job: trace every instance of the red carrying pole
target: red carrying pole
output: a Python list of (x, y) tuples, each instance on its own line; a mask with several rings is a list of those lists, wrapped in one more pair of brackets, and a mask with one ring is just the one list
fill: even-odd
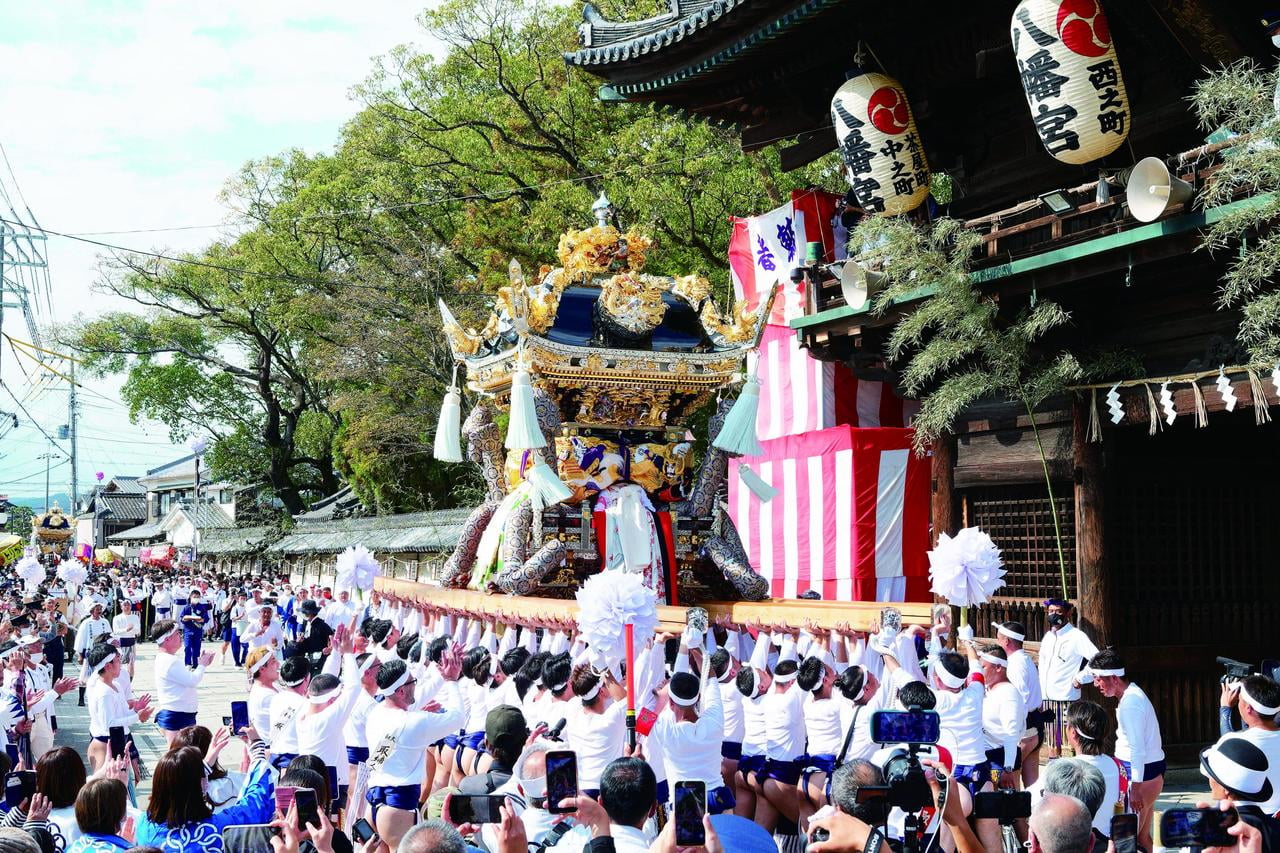
[(635, 678), (634, 668), (635, 658), (633, 624), (627, 623), (624, 627), (624, 632), (626, 663), (626, 682), (627, 702), (626, 725), (628, 736), (629, 746), (633, 752), (637, 745), (636, 723)]

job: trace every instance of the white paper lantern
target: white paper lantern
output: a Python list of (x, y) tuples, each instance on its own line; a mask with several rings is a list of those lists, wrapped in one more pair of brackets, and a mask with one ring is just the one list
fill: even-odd
[(1055, 158), (1068, 164), (1083, 164), (1102, 158), (1118, 148), (1128, 136), (1131, 115), (1125, 87), (1106, 16), (1099, 0), (1023, 0), (1016, 6), (1011, 23), (1011, 36), (1020, 77), (1036, 130), (1047, 151)]
[(832, 115), (838, 141), (847, 171), (847, 177), (858, 201), (865, 209), (884, 215), (896, 215), (915, 209), (923, 202), (929, 191), (930, 173), (920, 137), (904, 89), (895, 79), (876, 73), (866, 73), (850, 79), (837, 90), (832, 100)]

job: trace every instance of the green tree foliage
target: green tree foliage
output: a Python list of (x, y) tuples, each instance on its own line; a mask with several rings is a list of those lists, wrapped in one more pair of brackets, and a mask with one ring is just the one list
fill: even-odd
[[(863, 221), (850, 237), (857, 260), (883, 272), (886, 284), (872, 308), (878, 314), (901, 313), (888, 339), (886, 357), (899, 367), (907, 395), (921, 399), (921, 408), (914, 422), (916, 447), (920, 452), (951, 430), (957, 418), (970, 406), (988, 400), (1015, 400), (1027, 413), (1040, 454), (1051, 505), (1058, 506), (1034, 411), (1044, 402), (1067, 391), (1070, 385), (1107, 378), (1121, 367), (1133, 367), (1121, 355), (1087, 355), (1084, 362), (1074, 353), (1051, 346), (1046, 339), (1071, 321), (1068, 311), (1046, 299), (1015, 309), (1004, 308), (970, 279), (970, 267), (982, 244), (981, 235), (946, 217), (922, 226), (905, 217), (875, 218)], [(1053, 515), (1057, 536), (1062, 588), (1066, 595), (1066, 566), (1056, 510)]]
[(34, 516), (34, 509), (23, 505), (11, 504), (4, 511), (8, 513), (8, 520), (3, 528), (3, 533), (17, 535), (26, 538), (32, 534), (32, 520)]
[[(633, 105), (603, 104), (597, 97), (598, 80), (564, 63), (562, 53), (577, 48), (578, 8), (528, 0), (451, 0), (422, 14), (421, 24), (446, 50), (438, 58), (409, 47), (392, 48), (353, 92), (360, 106), (330, 154), (285, 153), (249, 164), (227, 185), (226, 198), (246, 230), (237, 240), (211, 247), (200, 259), (248, 270), (252, 275), (130, 260), (105, 285), (137, 301), (148, 315), (114, 315), (78, 328), (74, 339), (100, 371), (129, 371), (125, 397), (136, 414), (162, 418), (177, 434), (205, 428), (220, 438), (211, 458), (217, 470), (243, 482), (263, 470), (290, 510), (339, 472), (379, 512), (466, 504), (476, 497), (472, 468), (436, 463), (429, 455), (438, 407), (453, 374), (436, 304), (442, 296), (463, 324), (480, 325), (513, 257), (529, 271), (553, 263), (560, 234), (591, 224), (590, 206), (602, 190), (613, 200), (619, 227), (638, 226), (658, 239), (648, 267), (655, 273), (705, 273), (727, 301), (729, 218), (772, 208), (794, 187), (841, 182), (834, 154), (797, 173), (781, 174), (776, 150), (744, 155), (733, 132)], [(646, 10), (629, 6), (605, 12), (635, 17)], [(264, 359), (271, 376), (264, 384), (253, 366)], [(277, 415), (288, 436), (268, 438)]]
[(1219, 295), (1219, 308), (1241, 310), (1238, 338), (1248, 350), (1255, 366), (1270, 368), (1280, 361), (1280, 292), (1273, 281), (1280, 268), (1280, 234), (1273, 226), (1280, 214), (1280, 123), (1274, 100), (1278, 79), (1276, 70), (1265, 70), (1248, 60), (1214, 71), (1198, 83), (1191, 100), (1205, 130), (1221, 127), (1250, 134), (1250, 139), (1231, 148), (1224, 155), (1222, 165), (1208, 180), (1200, 199), (1206, 207), (1224, 204), (1242, 197), (1253, 197), (1257, 203), (1237, 209), (1215, 222), (1206, 235), (1205, 246), (1212, 249), (1240, 246), (1239, 254), (1227, 269)]

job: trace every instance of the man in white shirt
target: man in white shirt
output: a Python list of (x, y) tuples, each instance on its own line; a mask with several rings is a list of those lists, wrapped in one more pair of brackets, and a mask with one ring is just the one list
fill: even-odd
[[(657, 781), (652, 768), (642, 760), (635, 758), (620, 758), (611, 763), (602, 775), (600, 802), (608, 816), (616, 853), (647, 853), (655, 839), (649, 835), (645, 828), (657, 805), (656, 800)], [(558, 849), (567, 849), (563, 843)]]
[(185, 662), (178, 654), (183, 645), (182, 630), (173, 620), (161, 620), (152, 627), (151, 640), (157, 644), (157, 654), (154, 662), (157, 712), (155, 722), (165, 735), (167, 744), (171, 744), (181, 730), (196, 723), (196, 716), (199, 706), (198, 687), (213, 656), (212, 650), (202, 653), (194, 670), (186, 667)]
[(1280, 684), (1266, 675), (1254, 674), (1243, 680), (1224, 684), (1222, 695), (1222, 735), (1231, 736), (1230, 715), (1232, 707), (1238, 707), (1241, 720), (1246, 728), (1237, 734), (1258, 747), (1267, 756), (1269, 769), (1266, 777), (1271, 781), (1272, 796), (1259, 804), (1263, 812), (1273, 815), (1280, 811), (1280, 727), (1277, 722), (1280, 711)]
[(136, 643), (141, 631), (141, 624), (139, 615), (134, 611), (133, 601), (126, 597), (120, 599), (121, 612), (113, 618), (112, 629), (113, 636), (118, 640), (121, 651), (121, 657), (131, 678), (134, 674)]
[(1053, 712), (1052, 741), (1049, 745), (1050, 757), (1055, 758), (1060, 755), (1063, 742), (1063, 722), (1069, 704), (1080, 698), (1080, 684), (1088, 682), (1089, 676), (1080, 672), (1098, 650), (1085, 633), (1071, 624), (1072, 605), (1059, 597), (1045, 600), (1047, 630), (1042, 638), (1039, 656), (1039, 678), (1044, 710)]
[[(648, 736), (649, 740), (659, 740), (665, 763), (666, 777), (674, 794), (674, 783), (682, 781), (702, 782), (706, 788), (708, 813), (717, 814), (733, 811), (735, 800), (732, 790), (723, 784), (720, 765), (724, 720), (721, 692), (714, 683), (704, 693), (700, 688), (699, 678), (688, 672), (676, 672), (668, 685), (669, 706), (658, 716)], [(700, 712), (697, 705), (704, 694), (706, 698), (705, 706)]]
[(244, 634), (241, 639), (246, 646), (249, 653), (259, 648), (271, 647), (277, 654), (284, 644), (284, 636), (280, 623), (274, 619), (275, 609), (271, 604), (264, 604), (259, 609), (250, 611), (250, 616), (255, 617), (248, 625)]
[(1030, 787), (1038, 778), (1040, 749), (1044, 741), (1044, 723), (1041, 711), (1042, 699), (1038, 669), (1023, 647), (1026, 635), (1026, 628), (1022, 623), (1014, 621), (993, 624), (996, 632), (996, 641), (1006, 654), (1008, 681), (1018, 689), (1027, 712), (1026, 724), (1027, 732), (1020, 742), (1021, 756), (1021, 776), (1024, 788)]
[(92, 648), (97, 638), (111, 632), (111, 626), (103, 616), (103, 605), (95, 600), (90, 607), (90, 615), (81, 621), (76, 630), (75, 645), (74, 649), (82, 663), (80, 678), (79, 698), (78, 705), (83, 707), (85, 703), (85, 697), (86, 687), (90, 673), (87, 658), (88, 651)]
[(955, 652), (944, 651), (930, 660), (929, 669), (936, 700), (935, 708), (940, 718), (941, 738), (939, 743), (951, 751), (954, 762), (954, 777), (959, 783), (967, 785), (972, 793), (979, 791), (990, 778), (983, 728), (983, 704), (985, 696), (985, 686), (971, 643), (965, 643), (969, 654), (969, 660)]

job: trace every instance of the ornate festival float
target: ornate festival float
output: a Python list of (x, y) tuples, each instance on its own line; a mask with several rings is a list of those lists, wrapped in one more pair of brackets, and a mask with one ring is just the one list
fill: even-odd
[[(736, 303), (727, 316), (716, 304), (704, 275), (660, 276), (643, 272), (653, 241), (634, 229), (623, 233), (609, 223), (611, 206), (603, 194), (593, 207), (597, 225), (562, 235), (556, 267), (545, 266), (530, 278), (516, 261), (487, 321), (479, 330), (462, 327), (443, 300), (439, 306), (457, 370), (476, 403), (464, 419), (458, 378), (445, 398), (436, 435), (435, 455), (449, 462), (468, 460), (481, 468), (487, 489), (485, 501), (473, 510), (441, 576), (442, 591), (381, 577), (380, 589), (463, 609), (501, 614), (573, 615), (572, 600), (590, 576), (616, 571), (638, 574), (655, 593), (663, 623), (684, 622), (684, 608), (694, 604), (738, 620), (786, 621), (789, 608), (794, 624), (872, 618), (880, 605), (770, 600), (770, 583), (753, 569), (725, 503), (729, 473), (763, 501), (777, 492), (738, 458), (760, 455), (755, 426), (761, 386), (745, 369), (761, 339), (777, 287)], [(692, 429), (699, 411), (714, 405), (701, 455)], [(903, 611), (913, 622), (926, 617), (928, 604), (916, 604)]]
[(55, 503), (49, 510), (32, 518), (32, 532), (30, 540), (31, 547), (36, 548), (41, 555), (52, 555), (62, 559), (70, 556), (70, 550), (75, 531), (71, 518), (64, 514), (60, 507)]

